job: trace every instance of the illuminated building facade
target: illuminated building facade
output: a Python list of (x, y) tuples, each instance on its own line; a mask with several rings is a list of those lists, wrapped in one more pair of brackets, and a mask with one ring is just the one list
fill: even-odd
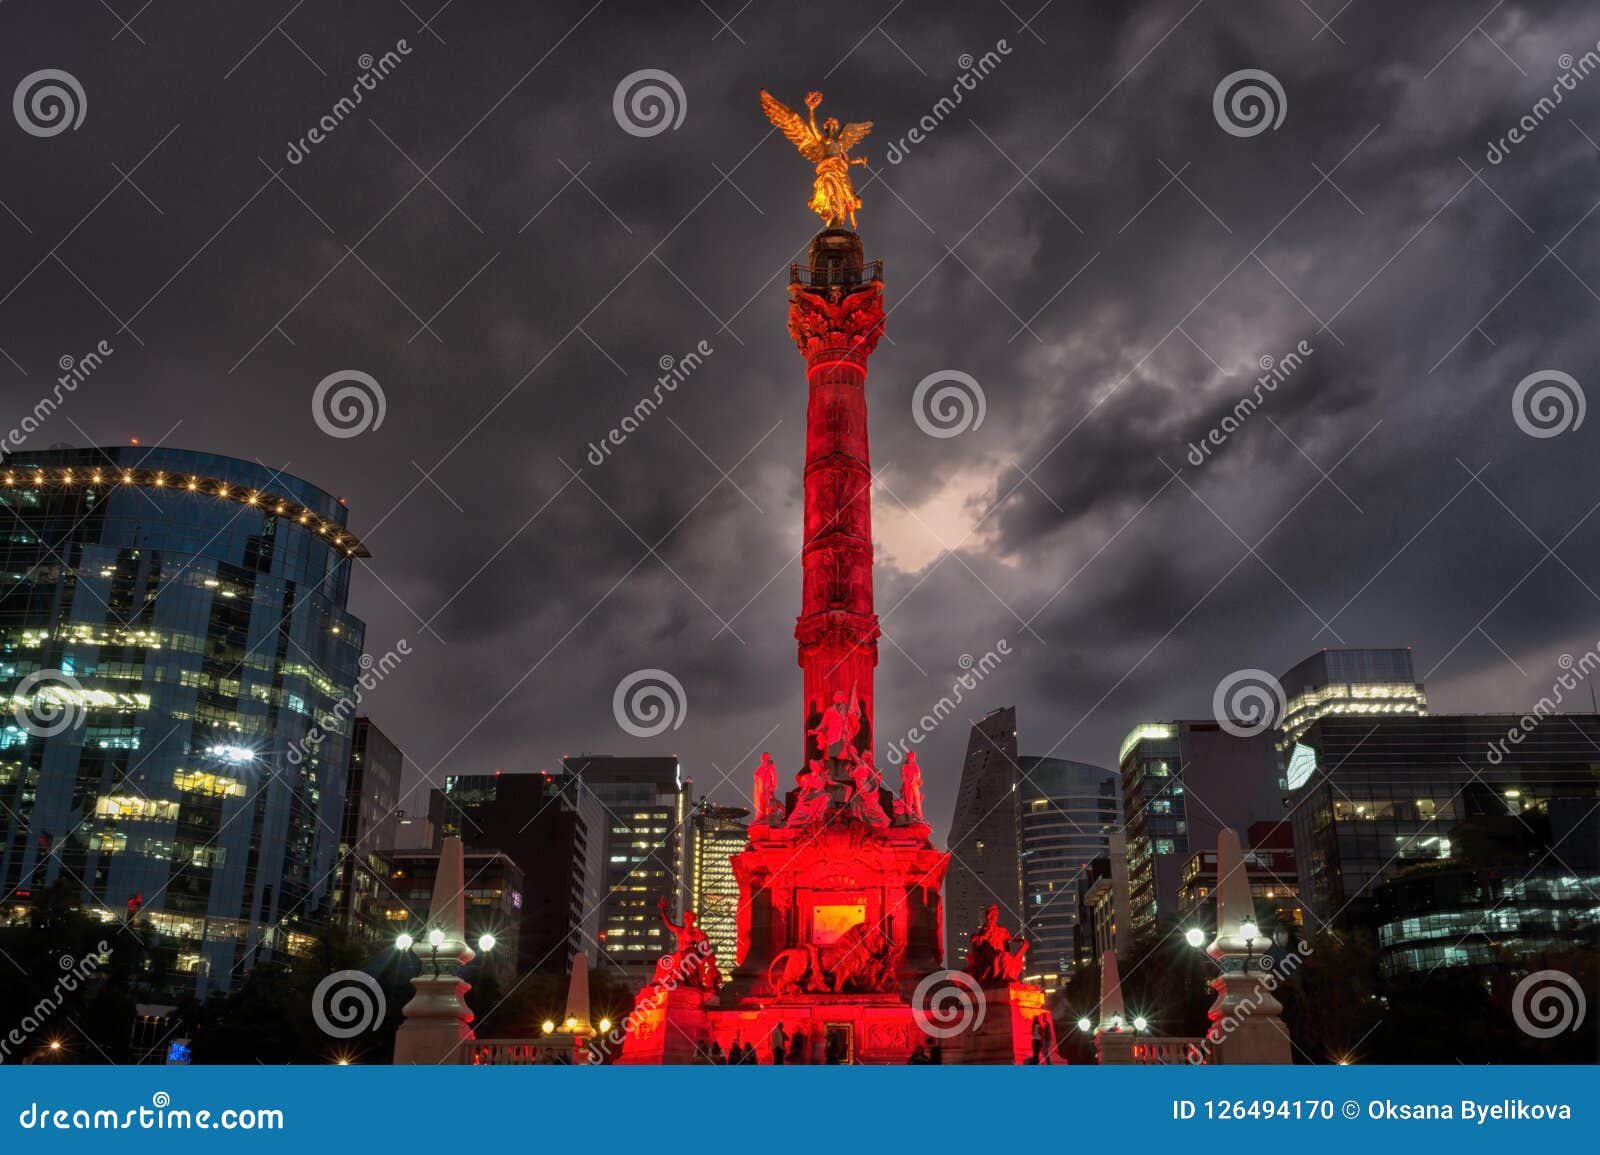
[[(1256, 822), (1244, 834), (1244, 870), (1250, 886), (1258, 924), (1269, 938), (1279, 926), (1284, 927), (1298, 938), (1305, 919), (1298, 900), (1298, 873), (1290, 822)], [(1218, 852), (1201, 849), (1192, 854), (1184, 864), (1177, 896), (1177, 915), (1185, 927), (1200, 927), (1210, 940), (1216, 931), (1215, 913)]]
[(1279, 724), (1278, 749), (1287, 752), (1313, 722), (1329, 715), (1382, 716), (1427, 714), (1427, 702), (1423, 685), (1415, 677), (1410, 648), (1362, 649), (1324, 649), (1295, 665), (1279, 679), (1285, 695), (1285, 713)]
[(658, 911), (658, 901), (664, 896), (675, 917), (683, 910), (688, 896), (689, 846), (687, 784), (676, 756), (640, 756), (580, 755), (563, 758), (567, 772), (576, 775), (604, 809), (603, 880), (597, 935), (598, 966), (619, 968), (625, 980), (640, 986), (651, 978), (656, 962), (671, 946)]
[(387, 939), (390, 930), (383, 916), (386, 883), (391, 865), (384, 852), (395, 845), (396, 819), (404, 757), (399, 747), (366, 717), (358, 716), (354, 721), (349, 768), (345, 792), (334, 905), (335, 919), (350, 935), (373, 944)]
[(961, 967), (968, 953), (970, 935), (981, 925), (987, 906), (998, 903), (1005, 919), (1022, 922), (1024, 907), (1022, 885), (1020, 828), (1016, 783), (1018, 779), (1018, 739), (1015, 707), (1007, 706), (993, 710), (972, 726), (949, 835), (950, 864), (946, 882), (946, 956), (951, 966)]
[[(466, 851), (463, 856), (466, 942), (480, 952), (465, 974), (470, 983), (474, 972), (491, 974), (504, 992), (509, 990), (518, 972), (518, 945), (526, 876), (509, 855), (496, 851)], [(403, 932), (422, 942), (425, 938), (440, 856), (438, 851), (392, 852), (391, 872), (385, 894), (386, 920), (395, 936)], [(485, 954), (478, 948), (479, 939), (486, 933), (494, 936), (495, 946)]]
[[(1300, 899), (1308, 911), (1307, 921), (1372, 920), (1375, 887), (1411, 867), (1452, 861), (1458, 826), (1474, 829), (1509, 814), (1532, 826), (1536, 820), (1568, 825), (1553, 841), (1554, 855), (1564, 859), (1575, 844), (1594, 839), (1595, 808), (1600, 799), (1600, 714), (1562, 714), (1544, 718), (1529, 727), (1516, 715), (1327, 716), (1312, 725), (1300, 738), (1313, 759), (1303, 782), (1289, 797), (1299, 872)], [(1573, 800), (1582, 822), (1570, 818)]]
[(113, 447), (17, 453), (0, 472), (0, 689), (15, 707), (0, 736), (0, 887), (15, 907), (62, 878), (72, 883), (84, 908), (108, 920), (131, 918), (179, 985), (201, 993), (230, 987), (253, 962), (303, 950), (330, 912), (364, 626), (345, 611), (352, 558), (367, 554), (346, 528), (344, 503), (308, 483), (250, 462), (183, 450)]
[(1024, 756), (1018, 759), (1019, 838), (1023, 895), (1023, 935), (1030, 944), (1025, 981), (1037, 983), (1048, 992), (1055, 990), (1074, 968), (1079, 920), (1076, 883), (1094, 860), (1108, 854), (1110, 841), (1121, 828), (1121, 790), (1117, 774), (1102, 767), (1062, 759)]
[(1090, 862), (1076, 879), (1078, 923), (1074, 944), (1076, 967), (1086, 967), (1095, 963), (1108, 951), (1119, 952), (1130, 923), (1125, 839), (1119, 831), (1109, 836), (1107, 851)]
[(1600, 820), (1594, 819), (1594, 803), (1583, 799), (1552, 799), (1539, 809), (1512, 816), (1479, 819), (1456, 827), (1451, 860), (1413, 866), (1373, 888), (1381, 969), (1389, 976), (1416, 975), (1424, 980), (1438, 968), (1462, 967), (1488, 971), (1549, 968), (1559, 956), (1600, 948), (1600, 910), (1594, 897), (1600, 892)]
[(513, 946), (519, 972), (568, 973), (574, 957), (593, 946), (598, 926), (603, 868), (601, 853), (607, 819), (602, 806), (574, 775), (543, 771), (449, 776), (439, 802), (441, 835), (459, 835), (469, 852), (503, 851), (534, 884), (526, 890), (518, 887), (519, 938)]
[(1272, 731), (1242, 737), (1228, 732), (1213, 720), (1142, 723), (1132, 729), (1119, 750), (1126, 838), (1131, 936), (1146, 937), (1155, 933), (1159, 922), (1177, 915), (1177, 894), (1183, 866), (1193, 849), (1215, 847), (1222, 827), (1245, 831), (1255, 821), (1278, 819), (1283, 810)]
[(749, 808), (716, 805), (702, 799), (694, 808), (691, 821), (693, 839), (690, 902), (697, 915), (699, 926), (709, 937), (720, 966), (731, 969), (737, 960), (739, 886), (730, 859), (744, 849), (748, 839)]

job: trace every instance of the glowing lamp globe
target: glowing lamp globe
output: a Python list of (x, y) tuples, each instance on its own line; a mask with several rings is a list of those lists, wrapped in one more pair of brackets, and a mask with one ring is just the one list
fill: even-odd
[(1256, 939), (1259, 935), (1259, 928), (1255, 922), (1247, 920), (1239, 925), (1240, 937), (1248, 941)]
[(442, 930), (436, 928), (428, 932), (427, 938), (431, 946), (438, 947), (445, 941), (445, 936)]
[(1147, 1020), (1142, 1015), (1134, 1018), (1133, 1023), (1134, 1029), (1139, 1032), (1145, 1031), (1148, 1026)]
[(403, 952), (410, 950), (413, 945), (414, 941), (410, 935), (406, 933), (402, 933), (396, 938), (395, 945), (398, 950)]
[(1191, 928), (1185, 932), (1185, 939), (1191, 947), (1198, 948), (1201, 946), (1204, 940), (1204, 932), (1198, 928)]
[(555, 1029), (555, 1023), (547, 1019), (542, 1025), (542, 1031), (546, 1034), (552, 1033)]
[(1086, 1016), (1078, 1020), (1077, 1024), (1080, 1030), (1087, 1032), (1090, 1030), (1092, 1025), (1090, 1021)]
[(494, 935), (487, 932), (480, 936), (478, 943), (479, 949), (485, 953), (493, 949), (497, 941)]

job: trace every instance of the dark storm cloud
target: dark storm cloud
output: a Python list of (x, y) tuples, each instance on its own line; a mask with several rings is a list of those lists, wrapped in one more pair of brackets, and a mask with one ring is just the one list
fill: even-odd
[[(1069, 5), (1056, 0), (1026, 29), (1005, 5), (720, 5), (732, 33), (701, 5), (450, 4), (428, 31), (402, 4), (303, 5), (284, 18), (246, 3), (144, 11), (127, 31), (104, 8), (13, 3), (0, 8), (0, 60), (8, 86), (41, 67), (71, 71), (89, 98), (84, 126), (49, 139), (0, 132), (0, 349), (6, 408), (31, 410), (60, 357), (112, 340), (111, 362), (38, 436), (43, 442), (156, 438), (283, 465), (343, 496), (375, 555), (351, 595), (377, 652), (408, 636), (416, 653), (369, 704), (423, 771), (547, 766), (564, 751), (676, 749), (704, 788), (763, 743), (792, 774), (799, 725), (793, 652), (805, 379), (784, 329), (786, 269), (812, 232), (805, 165), (759, 115), (755, 91), (826, 93), (825, 113), (874, 120), (860, 231), (887, 266), (889, 323), (869, 384), (883, 541), (879, 737), (896, 738), (1001, 637), (1013, 651), (965, 706), (1018, 704), (1024, 749), (1109, 763), (1127, 727), (1142, 719), (1206, 713), (1218, 678), (1245, 665), (1279, 671), (1322, 644), (1413, 644), (1438, 708), (1517, 707), (1544, 690), (1558, 654), (1600, 637), (1599, 550), (1592, 423), (1550, 440), (1525, 436), (1511, 419), (1511, 390), (1541, 368), (1593, 382), (1600, 79), (1587, 78), (1499, 165), (1484, 156), (1600, 35), (1585, 4), (1500, 5), (1486, 20), (1456, 4), (1317, 6), (1250, 4)], [(627, 737), (611, 717), (612, 688), (642, 667), (670, 669), (688, 692), (684, 725), (652, 741)], [(310, 418), (311, 389), (341, 367), (371, 372), (388, 400), (384, 425), (348, 441), (324, 437)], [(1270, 71), (1288, 95), (1283, 126), (1247, 139), (1223, 133), (1211, 111), (1217, 81), (1245, 67)], [(916, 382), (946, 368), (973, 374), (986, 394), (984, 425), (949, 440), (928, 437), (911, 418)], [(617, 82), (640, 68), (671, 72), (688, 97), (683, 126), (645, 139), (623, 133), (611, 111)], [(362, 52), (380, 55), (404, 37), (411, 51), (296, 165), (284, 154), (352, 87)], [(1250, 393), (1263, 355), (1280, 359), (1304, 340), (1314, 351), (1197, 467), (1186, 455)], [(961, 59), (1005, 39), (1001, 61), (899, 165), (886, 154), (955, 84)], [(662, 357), (680, 359), (703, 341), (713, 350), (595, 466), (586, 456), (654, 390)], [(947, 814), (966, 726), (948, 720), (924, 753), (932, 812)]]

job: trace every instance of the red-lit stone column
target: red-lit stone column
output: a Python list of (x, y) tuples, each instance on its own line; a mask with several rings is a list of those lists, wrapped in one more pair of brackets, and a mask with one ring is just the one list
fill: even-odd
[[(804, 690), (805, 728), (812, 728), (837, 691), (856, 695), (862, 711), (856, 746), (870, 751), (873, 737), (873, 683), (879, 628), (873, 600), (870, 463), (865, 386), (868, 359), (883, 331), (881, 264), (865, 265), (859, 236), (848, 229), (826, 229), (813, 238), (808, 266), (791, 269), (789, 331), (807, 362), (808, 387), (802, 599), (796, 632)], [(806, 760), (820, 756), (815, 739), (806, 739)]]

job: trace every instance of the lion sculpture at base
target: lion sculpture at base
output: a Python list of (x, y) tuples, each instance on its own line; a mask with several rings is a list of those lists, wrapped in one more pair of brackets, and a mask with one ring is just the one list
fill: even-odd
[(880, 931), (870, 930), (864, 922), (851, 927), (833, 943), (820, 947), (812, 945), (782, 950), (776, 955), (768, 970), (768, 980), (773, 993), (778, 996), (796, 995), (806, 991), (837, 994), (849, 989), (867, 994), (894, 990), (898, 960), (892, 942)]

